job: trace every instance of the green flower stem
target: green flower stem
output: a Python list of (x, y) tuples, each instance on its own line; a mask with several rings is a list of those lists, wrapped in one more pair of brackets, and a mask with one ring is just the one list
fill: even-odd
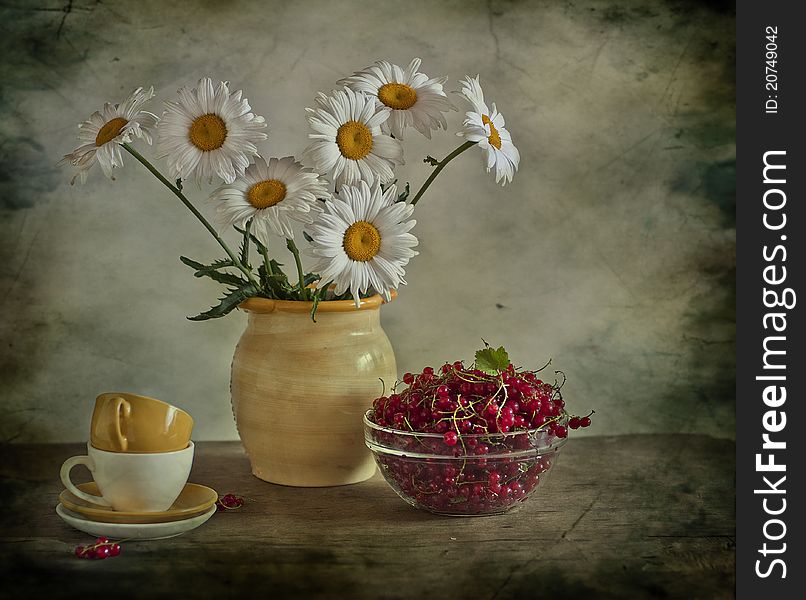
[(434, 170), (417, 193), (411, 203), (412, 205), (416, 205), (423, 194), (445, 166), (453, 159), (469, 148), (476, 144), (476, 142), (466, 141), (437, 164)]
[(275, 274), (269, 256), (268, 252), (268, 248), (264, 245), (261, 249), (261, 253), (263, 257), (265, 269), (268, 276), (272, 276)]
[(226, 253), (233, 262), (235, 266), (245, 274), (250, 281), (260, 289), (261, 285), (255, 278), (253, 273), (247, 268), (241, 262), (219, 235), (215, 229), (196, 208), (184, 195), (180, 189), (174, 185), (167, 179), (145, 158), (128, 143), (124, 143), (121, 145), (162, 183), (179, 198), (182, 202), (206, 228)]
[(289, 238), (287, 240), (287, 248), (293, 253), (295, 260), (299, 279), (300, 295), (301, 300), (309, 300), (310, 298), (307, 289), (304, 284), (304, 273), (301, 262), (300, 254), (295, 242)]
[(252, 218), (246, 222), (244, 229), (243, 244), (242, 259), (243, 265), (248, 267), (249, 263), (249, 250), (251, 238), (250, 237), (250, 232), (252, 224), (254, 219)]

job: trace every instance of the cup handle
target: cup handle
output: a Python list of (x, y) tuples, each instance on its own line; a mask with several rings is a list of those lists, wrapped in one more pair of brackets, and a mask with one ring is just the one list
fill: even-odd
[(128, 401), (121, 397), (114, 398), (116, 418), (115, 421), (115, 433), (117, 438), (118, 446), (121, 452), (127, 452), (128, 442), (127, 437), (123, 435), (122, 430), (121, 423), (124, 419), (128, 419), (131, 414), (131, 406)]
[(111, 507), (111, 503), (101, 497), (88, 494), (82, 491), (75, 486), (70, 479), (70, 473), (72, 468), (80, 464), (85, 465), (90, 472), (94, 474), (95, 466), (93, 459), (85, 455), (83, 456), (75, 456), (66, 460), (61, 467), (60, 476), (62, 482), (69, 491), (76, 496), (93, 504), (107, 507)]

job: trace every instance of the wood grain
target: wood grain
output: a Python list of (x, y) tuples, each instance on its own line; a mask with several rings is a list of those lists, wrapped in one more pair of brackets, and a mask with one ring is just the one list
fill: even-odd
[(191, 481), (247, 497), (242, 510), (218, 514), (200, 528), (175, 539), (125, 543), (121, 557), (95, 562), (73, 558), (73, 547), (91, 539), (61, 522), (54, 511), (59, 491), (58, 468), (63, 459), (82, 449), (80, 445), (5, 445), (0, 480), (7, 507), (0, 517), (2, 536), (0, 543), (1, 596), (66, 598), (104, 594), (119, 598), (253, 598), (635, 598), (729, 598), (734, 596), (735, 541), (734, 442), (693, 435), (632, 436), (574, 438), (567, 444), (548, 483), (518, 511), (495, 517), (471, 518), (437, 517), (405, 505), (378, 475), (357, 485), (331, 488), (290, 488), (267, 483), (251, 476), (248, 462), (238, 443), (199, 443)]

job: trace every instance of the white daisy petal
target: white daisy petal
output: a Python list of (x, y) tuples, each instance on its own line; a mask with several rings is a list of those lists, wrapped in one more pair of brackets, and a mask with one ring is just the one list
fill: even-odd
[(105, 103), (102, 110), (92, 113), (88, 119), (79, 125), (78, 139), (82, 143), (60, 161), (61, 165), (69, 164), (78, 169), (71, 182), (79, 179), (83, 184), (86, 180), (88, 171), (97, 161), (106, 177), (114, 178), (114, 169), (123, 167), (120, 144), (130, 142), (133, 136), (144, 140), (147, 144), (152, 144), (152, 134), (158, 120), (155, 114), (141, 110), (142, 106), (155, 95), (152, 87), (147, 90), (138, 87), (120, 104)]
[(400, 66), (384, 61), (377, 61), (374, 65), (356, 72), (351, 76), (337, 82), (356, 92), (362, 92), (374, 97), (377, 105), (391, 110), (391, 115), (381, 126), (384, 133), (391, 134), (397, 139), (402, 139), (406, 128), (413, 127), (430, 139), (430, 130), (447, 129), (447, 122), (442, 113), (455, 109), (442, 89), (447, 77), (431, 78), (418, 71), (422, 60), (415, 57), (404, 71)]
[(520, 154), (512, 142), (511, 134), (505, 127), (505, 120), (502, 114), (498, 112), (495, 102), (491, 104), (492, 110), (487, 107), (478, 76), (474, 78), (467, 77), (460, 83), (462, 96), (472, 105), (474, 110), (467, 112), (463, 124), (463, 130), (457, 134), (472, 142), (476, 142), (484, 156), (486, 169), (489, 173), (495, 167), (495, 181), (504, 185), (512, 181), (514, 174), (518, 168), (520, 160)]
[(363, 180), (370, 184), (377, 180), (386, 183), (392, 179), (394, 166), (402, 163), (402, 146), (399, 141), (383, 136), (380, 125), (389, 118), (390, 109), (376, 104), (374, 99), (357, 90), (347, 89), (334, 91), (330, 97), (319, 92), (316, 101), (320, 108), (307, 108), (309, 122), (315, 133), (308, 135), (312, 141), (303, 154), (303, 158), (314, 166), (317, 172), (329, 175), (338, 187), (354, 185)]
[[(194, 175), (198, 182), (207, 181), (211, 183), (215, 176), (229, 184), (243, 174), (258, 154), (256, 143), (267, 138), (264, 118), (254, 115), (248, 102), (242, 95), (242, 91), (230, 92), (226, 82), (219, 82), (215, 87), (211, 78), (202, 78), (194, 89), (180, 88), (177, 101), (165, 101), (165, 111), (158, 127), (159, 138), (157, 145), (159, 157), (167, 157), (171, 177), (185, 179)], [(187, 160), (197, 153), (201, 155), (191, 160)]]
[(255, 163), (246, 168), (244, 173), (231, 183), (221, 186), (212, 193), (210, 198), (216, 205), (218, 220), (221, 227), (232, 226), (243, 227), (248, 220), (253, 219), (253, 233), (263, 244), (268, 245), (270, 232), (293, 240), (292, 220), (308, 224), (323, 210), (322, 203), (317, 198), (326, 199), (330, 197), (325, 181), (321, 180), (319, 174), (307, 169), (290, 156), (279, 159), (272, 157), (269, 161), (259, 156)]
[(348, 290), (358, 306), (361, 295), (371, 290), (389, 299), (390, 290), (404, 283), (405, 265), (417, 253), (410, 248), (417, 245), (417, 239), (408, 232), (415, 222), (408, 219), (414, 210), (413, 206), (389, 201), (397, 195), (395, 186), (384, 192), (377, 181), (371, 186), (362, 180), (356, 186), (342, 185), (338, 195), (325, 202), (324, 211), (307, 230), (312, 239), (309, 254), (319, 259), (313, 270), (323, 277), (317, 284), (320, 288), (336, 283), (335, 293), (340, 295)]

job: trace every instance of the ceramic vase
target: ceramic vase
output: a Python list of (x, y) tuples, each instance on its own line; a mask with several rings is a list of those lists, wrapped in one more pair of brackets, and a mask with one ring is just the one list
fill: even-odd
[(310, 487), (344, 485), (366, 480), (375, 473), (375, 463), (364, 443), (362, 417), (375, 398), (390, 390), (397, 376), (393, 349), (380, 323), (381, 296), (365, 298), (357, 308), (352, 300), (320, 302), (314, 323), (310, 317), (312, 303), (251, 298), (239, 306), (248, 313), (248, 324), (235, 350), (231, 374), (231, 392), (233, 412), (240, 437), (251, 464), (252, 473), (262, 480), (284, 485)]

